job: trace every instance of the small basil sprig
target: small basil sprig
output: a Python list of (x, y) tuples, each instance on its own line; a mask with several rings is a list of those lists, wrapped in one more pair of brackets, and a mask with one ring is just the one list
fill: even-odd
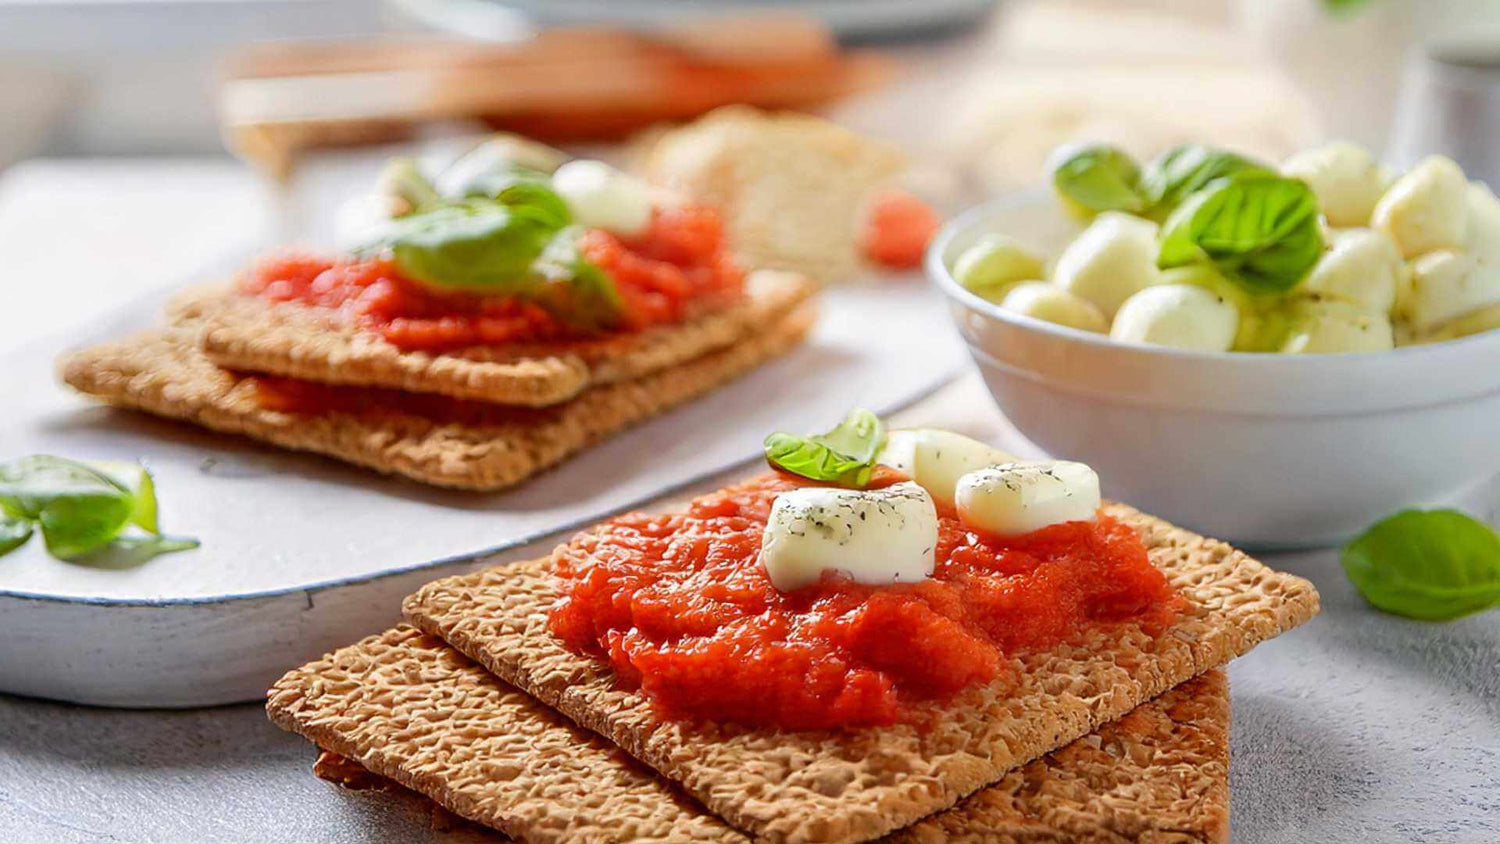
[(1184, 201), (1217, 180), (1243, 173), (1258, 173), (1275, 176), (1274, 168), (1233, 153), (1200, 145), (1185, 145), (1171, 149), (1149, 162), (1140, 175), (1139, 188), (1151, 215), (1158, 220), (1166, 217)]
[(868, 485), (878, 456), (886, 441), (885, 427), (879, 418), (868, 410), (854, 409), (849, 412), (840, 424), (830, 431), (820, 435), (800, 436), (782, 432), (773, 433), (763, 442), (766, 459), (772, 466), (806, 478), (858, 488)]
[(1251, 170), (1216, 181), (1189, 197), (1164, 223), (1159, 237), (1158, 268), (1167, 269), (1209, 262), (1220, 274), (1252, 293), (1282, 293), (1296, 286), (1311, 270), (1323, 253), (1324, 245), (1316, 196), (1304, 182)]
[(1054, 188), (1062, 197), (1085, 211), (1094, 213), (1113, 210), (1137, 213), (1144, 211), (1148, 203), (1139, 191), (1140, 167), (1128, 153), (1106, 143), (1059, 148), (1050, 158), (1049, 167)]
[(1483, 523), (1455, 510), (1406, 510), (1382, 520), (1342, 548), (1341, 563), (1349, 579), (1371, 604), (1386, 612), (1422, 620), (1449, 620), (1500, 605), (1500, 535)]
[[(149, 472), (138, 464), (101, 461), (77, 461), (46, 455), (35, 455), (0, 464), (0, 555), (21, 546), (39, 528), (49, 553), (64, 560), (81, 560), (119, 543), (129, 547), (131, 555), (142, 560), (161, 553), (197, 547), (197, 540), (168, 538), (160, 536), (154, 482)], [(146, 536), (121, 534), (132, 526), (140, 529)]]

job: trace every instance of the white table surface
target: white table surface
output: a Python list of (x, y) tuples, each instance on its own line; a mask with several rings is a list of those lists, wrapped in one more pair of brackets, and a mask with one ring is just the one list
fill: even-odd
[[(1415, 623), (1374, 612), (1348, 585), (1332, 551), (1267, 556), (1267, 563), (1314, 580), (1323, 595), (1323, 614), (1306, 627), (1262, 646), (1232, 665), (1232, 835), (1235, 842), (1500, 842), (1500, 611), (1445, 624)], [(462, 841), (473, 833), (435, 833), (419, 803), (378, 795), (345, 793), (312, 778), (310, 746), (270, 725), (257, 705), (178, 712), (111, 711), (0, 696), (0, 841)], [(0, 296), (6, 331), (0, 338), (0, 359), (21, 343), (102, 314), (146, 290), (255, 241), (264, 222), (254, 182), (226, 161), (152, 163), (33, 163), (0, 178), (0, 249), (9, 276)], [(1015, 446), (1015, 436), (971, 376), (898, 416), (903, 424), (941, 423)], [(67, 314), (42, 307), (30, 284), (67, 285), (75, 305)], [(160, 249), (163, 213), (172, 213), (173, 249)], [(1474, 506), (1492, 510), (1494, 498)]]

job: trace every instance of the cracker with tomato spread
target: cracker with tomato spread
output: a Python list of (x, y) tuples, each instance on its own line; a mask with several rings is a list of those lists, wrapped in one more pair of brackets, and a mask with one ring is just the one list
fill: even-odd
[(195, 329), (204, 355), (222, 367), (327, 383), (388, 388), (503, 404), (539, 407), (567, 401), (590, 387), (618, 383), (666, 370), (770, 330), (815, 293), (814, 283), (788, 272), (762, 271), (748, 275), (743, 296), (702, 311), (686, 321), (605, 336), (601, 339), (472, 346), (442, 351), (403, 349), (381, 335), (343, 317), (339, 311), (295, 302), (276, 302), (220, 288), (191, 291), (172, 303), (169, 313), (176, 326)]
[[(369, 772), (418, 791), (453, 813), (527, 841), (749, 840), (604, 740), (489, 674), (438, 639), (401, 626), (335, 652), (285, 675), (269, 691), (267, 709), (272, 721), (338, 756), (320, 761), (321, 776), (352, 787), (371, 787)], [(1125, 717), (1010, 774), (953, 809), (925, 819), (895, 835), (893, 840), (918, 842), (968, 838), (1001, 841), (1076, 839), (1143, 840), (1176, 835), (1183, 840), (1222, 841), (1227, 833), (1229, 687), (1223, 671), (1213, 670), (1137, 708)]]
[[(859, 841), (880, 837), (952, 805), (1027, 763), (1316, 615), (1320, 599), (1310, 582), (1273, 571), (1225, 544), (1193, 534), (1127, 507), (1110, 504), (1103, 515), (1137, 532), (1150, 562), (1181, 601), (1166, 624), (1152, 633), (1135, 621), (1083, 628), (1057, 644), (1006, 654), (1006, 678), (964, 687), (921, 719), (853, 729), (795, 731), (662, 716), (645, 693), (622, 681), (601, 657), (574, 652), (553, 634), (551, 616), (568, 590), (554, 568), (563, 550), (546, 559), (434, 582), (406, 600), (403, 610), (410, 623), (442, 638), (499, 676), (600, 734), (671, 779), (735, 827), (767, 840)], [(678, 554), (692, 543), (707, 542), (708, 553), (731, 553), (722, 540), (696, 534), (681, 537)], [(894, 632), (905, 648), (925, 644), (907, 630)], [(650, 516), (631, 522), (646, 532)], [(610, 647), (629, 646), (630, 632)], [(591, 533), (574, 541), (587, 548)], [(705, 617), (685, 622), (702, 627)]]
[[(159, 332), (76, 352), (62, 362), (61, 375), (68, 385), (111, 404), (192, 422), (214, 430), (248, 436), (286, 448), (319, 453), (354, 464), (438, 486), (485, 491), (509, 487), (601, 439), (691, 399), (791, 349), (805, 337), (815, 319), (810, 303), (763, 327), (761, 331), (734, 344), (642, 378), (591, 388), (569, 402), (542, 408), (509, 407), (358, 387), (330, 387), (265, 379), (220, 368), (201, 353), (184, 332)], [(306, 390), (313, 390), (316, 413), (267, 407), (268, 394), (295, 407)]]

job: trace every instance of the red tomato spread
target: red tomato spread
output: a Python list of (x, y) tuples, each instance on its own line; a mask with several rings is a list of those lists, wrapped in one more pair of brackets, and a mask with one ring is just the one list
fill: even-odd
[(420, 417), (439, 424), (494, 425), (513, 423), (534, 424), (548, 417), (551, 412), (546, 408), (535, 408), (461, 399), (430, 393), (409, 392), (395, 389), (331, 384), (257, 374), (241, 374), (254, 385), (256, 403), (264, 409), (294, 414), (313, 415), (340, 413), (361, 416), (381, 416), (404, 415)]
[[(1096, 521), (1059, 524), (1025, 536), (1000, 539), (966, 529), (951, 511), (940, 513), (934, 578), (915, 584), (869, 587), (829, 573), (816, 585), (785, 594), (773, 587), (758, 559), (763, 529), (776, 494), (812, 482), (775, 473), (697, 499), (680, 515), (623, 515), (557, 549), (554, 557), (565, 594), (550, 613), (550, 629), (569, 649), (606, 658), (623, 683), (643, 690), (663, 717), (723, 721), (789, 729), (819, 729), (889, 724), (916, 717), (922, 704), (947, 700), (967, 687), (1003, 678), (1008, 655), (1069, 640), (1093, 625), (1134, 622), (1156, 635), (1171, 621), (1180, 602), (1132, 529), (1102, 514)], [(881, 484), (899, 479), (888, 471)]]
[[(404, 277), (388, 260), (338, 261), (293, 253), (260, 261), (240, 281), (241, 292), (275, 301), (292, 301), (335, 311), (404, 350), (440, 351), (479, 345), (570, 340), (568, 328), (540, 306), (512, 296), (492, 296), (438, 289)], [(728, 253), (720, 219), (711, 209), (689, 207), (657, 210), (649, 229), (640, 237), (626, 240), (596, 229), (585, 233), (579, 244), (581, 252), (613, 279), (623, 304), (622, 329), (638, 330), (683, 319), (704, 302), (717, 302), (739, 294), (744, 279)]]

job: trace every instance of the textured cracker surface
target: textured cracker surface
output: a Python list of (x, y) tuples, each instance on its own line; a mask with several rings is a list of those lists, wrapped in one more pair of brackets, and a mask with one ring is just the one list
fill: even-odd
[(714, 817), (685, 803), (665, 782), (626, 757), (606, 741), (578, 727), (525, 694), (495, 681), (489, 674), (437, 640), (409, 628), (398, 628), (365, 640), (287, 674), (268, 693), (267, 711), (276, 724), (430, 797), (457, 814), (530, 841), (745, 840)]
[[(369, 787), (361, 772), (372, 771), (426, 794), (452, 812), (528, 840), (741, 840), (745, 838), (630, 760), (607, 742), (497, 679), (435, 638), (400, 627), (341, 650), (287, 674), (270, 691), (267, 710), (274, 722), (364, 767), (340, 764), (330, 776), (356, 787)], [(1227, 828), (1228, 686), (1223, 672), (1215, 670), (1188, 682), (1068, 746), (1030, 763), (955, 807), (896, 834), (896, 841), (1221, 841)]]
[(335, 312), (294, 303), (275, 303), (217, 288), (191, 291), (173, 302), (169, 310), (175, 326), (194, 329), (204, 353), (215, 363), (228, 368), (329, 383), (383, 387), (522, 406), (545, 406), (565, 401), (590, 386), (621, 382), (670, 368), (769, 329), (810, 297), (816, 288), (809, 280), (791, 273), (764, 271), (746, 277), (746, 298), (685, 322), (602, 341), (569, 344), (493, 346), (439, 354), (401, 350), (377, 334), (339, 320)]
[(907, 166), (906, 156), (896, 148), (817, 117), (790, 113), (764, 113), (745, 106), (731, 106), (714, 111), (692, 123), (664, 132), (650, 140), (638, 167), (648, 180), (720, 210), (738, 259), (747, 266), (793, 270), (824, 282), (844, 280), (858, 272), (862, 264), (857, 242), (862, 204), (870, 190), (892, 182)]
[(481, 425), (443, 423), (415, 415), (391, 413), (376, 416), (336, 413), (309, 416), (268, 410), (257, 404), (254, 382), (213, 365), (181, 332), (160, 332), (76, 352), (61, 363), (61, 376), (69, 385), (112, 404), (193, 422), (213, 430), (244, 435), (290, 449), (314, 452), (380, 471), (439, 486), (484, 491), (506, 488), (599, 440), (701, 394), (790, 349), (804, 338), (815, 318), (808, 304), (766, 330), (724, 349), (640, 379), (592, 388), (570, 401), (547, 408), (519, 408), (507, 421)]
[(1092, 630), (1081, 640), (1011, 659), (1017, 682), (970, 688), (941, 709), (936, 725), (924, 732), (908, 724), (851, 732), (786, 732), (659, 721), (643, 695), (617, 688), (608, 666), (566, 650), (547, 630), (547, 613), (560, 593), (546, 559), (434, 582), (407, 599), (402, 610), (413, 624), (444, 639), (503, 678), (606, 737), (673, 780), (735, 826), (774, 841), (852, 841), (876, 838), (954, 804), (1018, 766), (1068, 743), (1178, 685), (1313, 617), (1320, 606), (1315, 588), (1305, 580), (1271, 570), (1225, 544), (1195, 535), (1121, 505), (1111, 505), (1111, 512), (1140, 531), (1153, 560), (1186, 601), (1186, 609), (1163, 634), (1154, 638), (1132, 624)]

